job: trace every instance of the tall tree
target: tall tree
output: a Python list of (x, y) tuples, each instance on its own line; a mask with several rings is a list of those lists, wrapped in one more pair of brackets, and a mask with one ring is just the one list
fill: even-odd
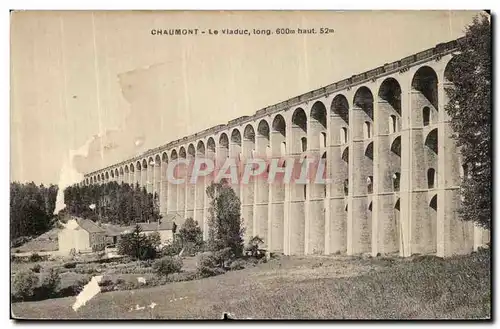
[(209, 217), (208, 221), (209, 227), (209, 247), (214, 250), (219, 250), (227, 248), (231, 249), (235, 256), (241, 256), (243, 249), (243, 240), (242, 238), (243, 230), (241, 226), (241, 217), (240, 210), (241, 202), (232, 188), (225, 183), (213, 183), (205, 189), (210, 200)]
[(464, 220), (472, 220), (489, 229), (491, 221), (491, 154), (491, 28), (489, 17), (485, 15), (481, 15), (473, 20), (472, 24), (466, 28), (465, 38), (459, 44), (459, 52), (451, 61), (445, 77), (454, 85), (446, 89), (449, 99), (445, 109), (451, 118), (451, 125), (455, 132), (455, 137), (463, 159), (464, 173), (461, 191), (463, 203), (459, 213)]

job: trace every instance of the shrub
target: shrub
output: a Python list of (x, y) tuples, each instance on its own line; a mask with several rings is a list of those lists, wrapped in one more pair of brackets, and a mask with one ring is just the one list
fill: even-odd
[(48, 298), (56, 296), (59, 285), (61, 281), (60, 276), (57, 270), (52, 268), (46, 273), (45, 273), (40, 287), (36, 289), (36, 294), (38, 297), (38, 299)]
[(65, 268), (72, 269), (76, 267), (77, 263), (75, 262), (68, 262), (70, 263), (66, 263), (62, 266)]
[(201, 277), (206, 277), (213, 276), (224, 273), (224, 269), (220, 267), (220, 261), (213, 252), (205, 252), (198, 255), (197, 264), (197, 268), (196, 273)]
[(15, 297), (20, 299), (25, 300), (33, 296), (35, 289), (39, 282), (39, 279), (37, 275), (31, 271), (22, 271), (17, 273), (14, 277), (13, 282), (13, 293)]
[(40, 273), (40, 272), (42, 268), (40, 264), (35, 264), (31, 269), (32, 272), (36, 273)]
[(177, 257), (166, 256), (156, 261), (153, 265), (153, 269), (160, 275), (166, 276), (169, 274), (179, 272), (181, 271), (183, 264), (182, 259)]
[(203, 245), (203, 234), (201, 229), (199, 226), (197, 221), (195, 221), (191, 218), (187, 218), (179, 231), (178, 237), (179, 237), (182, 248), (184, 248), (186, 253), (190, 255), (194, 255), (202, 249)]
[(39, 253), (34, 253), (29, 256), (29, 261), (32, 262), (38, 262), (44, 259), (43, 258), (43, 257), (38, 254)]
[(164, 256), (176, 256), (181, 252), (182, 248), (182, 243), (180, 239), (174, 238), (174, 240), (167, 244), (162, 248), (161, 254)]

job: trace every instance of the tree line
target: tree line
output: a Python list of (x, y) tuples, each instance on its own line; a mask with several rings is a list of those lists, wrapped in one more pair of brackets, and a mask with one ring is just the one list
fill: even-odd
[(35, 236), (43, 233), (50, 229), (53, 223), (55, 205), (58, 188), (55, 184), (47, 187), (43, 185), (37, 186), (34, 182), (22, 184), (18, 182), (10, 182), (10, 238), (16, 238), (28, 236)]
[(140, 222), (156, 221), (160, 218), (158, 194), (147, 193), (147, 189), (138, 185), (131, 185), (124, 183), (110, 182), (98, 185), (80, 186), (76, 185), (66, 188), (64, 192), (64, 200), (66, 207), (64, 211), (72, 215), (89, 219), (98, 220), (102, 222), (123, 225), (128, 225)]

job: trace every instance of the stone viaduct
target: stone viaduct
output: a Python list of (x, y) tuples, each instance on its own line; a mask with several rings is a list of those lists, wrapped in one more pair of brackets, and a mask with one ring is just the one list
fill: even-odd
[(242, 202), (241, 211), (247, 238), (256, 235), (263, 237), (268, 250), (290, 254), (396, 254), (407, 256), (418, 253), (445, 256), (467, 253), (488, 242), (488, 233), (468, 222), (460, 221), (456, 211), (461, 200), (459, 192), (461, 177), (464, 173), (444, 106), (447, 102), (446, 88), (452, 85), (447, 78), (448, 65), (459, 40), (453, 40), (404, 58), (257, 111), (254, 115), (241, 117), (172, 142), (108, 167), (84, 175), (83, 184), (98, 184), (111, 181), (139, 184), (159, 194), (161, 214), (177, 214), (180, 219), (191, 217), (198, 221), (206, 238), (208, 206), (203, 177), (195, 184), (174, 185), (166, 181), (166, 163), (179, 158), (208, 157), (220, 162), (231, 156), (243, 161), (254, 156), (301, 158), (312, 156), (326, 158), (326, 174), (332, 184), (271, 184), (256, 179), (253, 183), (234, 187)]

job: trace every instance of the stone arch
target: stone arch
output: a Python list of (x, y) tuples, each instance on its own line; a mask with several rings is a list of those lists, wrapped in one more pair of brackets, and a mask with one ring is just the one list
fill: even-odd
[(371, 120), (372, 122), (373, 120), (373, 105), (374, 99), (373, 95), (371, 91), (368, 87), (364, 86), (360, 86), (362, 87), (359, 87), (354, 95), (353, 102), (354, 106), (358, 108), (363, 110)]
[(147, 161), (147, 163), (148, 167), (152, 167), (155, 166), (156, 162), (155, 164), (155, 160), (153, 156), (150, 156)]
[(286, 124), (285, 120), (282, 115), (279, 114), (275, 116), (275, 117), (272, 124), (272, 130), (277, 132), (281, 133), (282, 136), (286, 137)]
[(103, 173), (101, 173), (101, 180), (104, 181), (105, 179), (105, 174)]
[(307, 133), (307, 122), (308, 124), (307, 116), (305, 112), (302, 108), (298, 107), (294, 112), (292, 116), (292, 125), (298, 126), (300, 128), (305, 132)]
[(364, 155), (371, 160), (373, 160), (373, 142), (370, 142), (365, 149)]
[(243, 136), (245, 138), (243, 139), (249, 140), (253, 142), (255, 142), (255, 132), (253, 126), (250, 124), (249, 124), (245, 127), (244, 132)]
[(429, 102), (434, 108), (436, 111), (438, 108), (438, 78), (435, 70), (428, 66), (421, 66), (415, 73), (412, 79), (412, 88), (420, 92)]
[(378, 93), (379, 101), (386, 101), (398, 115), (401, 115), (401, 88), (399, 82), (395, 78), (389, 77), (384, 80), (380, 86)]
[(98, 182), (102, 181), (101, 180), (101, 176), (102, 175), (98, 174), (97, 179)]
[(311, 121), (315, 121), (319, 122), (326, 130), (327, 125), (326, 120), (326, 108), (322, 101), (316, 101), (311, 108), (311, 109), (310, 115)]
[(198, 140), (197, 147), (197, 154), (200, 155), (205, 155), (205, 145), (203, 141), (201, 139), (199, 142)]
[(105, 175), (105, 179), (108, 180), (109, 178), (109, 174), (106, 170)]
[(131, 163), (130, 166), (130, 172), (135, 172), (135, 167), (133, 163)]
[(119, 171), (119, 175), (122, 176), (124, 175), (124, 168), (122, 167), (120, 167)]
[(178, 158), (178, 154), (176, 150), (174, 148), (171, 152), (171, 154), (170, 159), (173, 160), (177, 160)]
[[(262, 136), (268, 139), (268, 141), (270, 137), (269, 132), (270, 134), (270, 130), (268, 122), (265, 120), (261, 120), (258, 125), (258, 126), (257, 130), (258, 136)], [(283, 120), (284, 122), (284, 119)]]
[(115, 171), (112, 169), (110, 172), (110, 176), (112, 179), (115, 178)]
[(241, 146), (242, 142), (241, 134), (239, 130), (240, 129), (234, 128), (231, 133), (231, 143), (237, 144), (237, 145)]
[(399, 136), (395, 138), (391, 145), (391, 152), (392, 152), (398, 156), (401, 157), (401, 137)]
[(434, 195), (431, 199), (429, 203), (429, 207), (435, 211), (436, 213), (437, 211), (437, 195), (438, 194)]
[(162, 161), (161, 162), (161, 158), (159, 154), (158, 153), (155, 157), (154, 162), (155, 160), (155, 165), (158, 166), (160, 166)]
[(229, 148), (229, 141), (228, 137), (226, 133), (222, 133), (219, 138), (219, 146), (225, 148)]
[(168, 154), (165, 152), (163, 152), (161, 158), (162, 162), (168, 163)]
[(142, 170), (144, 170), (148, 168), (148, 164), (149, 165), (147, 160), (145, 159), (143, 159), (142, 164)]
[(188, 146), (187, 153), (190, 157), (195, 157), (196, 155), (196, 151), (194, 146), (191, 142)]
[(438, 132), (437, 128), (435, 128), (428, 133), (425, 139), (425, 145), (437, 155), (438, 153)]
[(340, 94), (336, 96), (335, 96), (331, 104), (331, 111), (340, 117), (344, 120), (346, 124), (349, 124), (349, 103), (347, 99), (344, 95)]
[(207, 141), (207, 146), (208, 150), (214, 153), (215, 153), (216, 149), (216, 145), (215, 140), (211, 137), (209, 137)]
[(179, 150), (179, 157), (183, 159), (186, 159), (187, 156), (185, 147), (183, 145)]
[(342, 159), (345, 163), (349, 163), (349, 147), (347, 147), (343, 150), (342, 155)]

